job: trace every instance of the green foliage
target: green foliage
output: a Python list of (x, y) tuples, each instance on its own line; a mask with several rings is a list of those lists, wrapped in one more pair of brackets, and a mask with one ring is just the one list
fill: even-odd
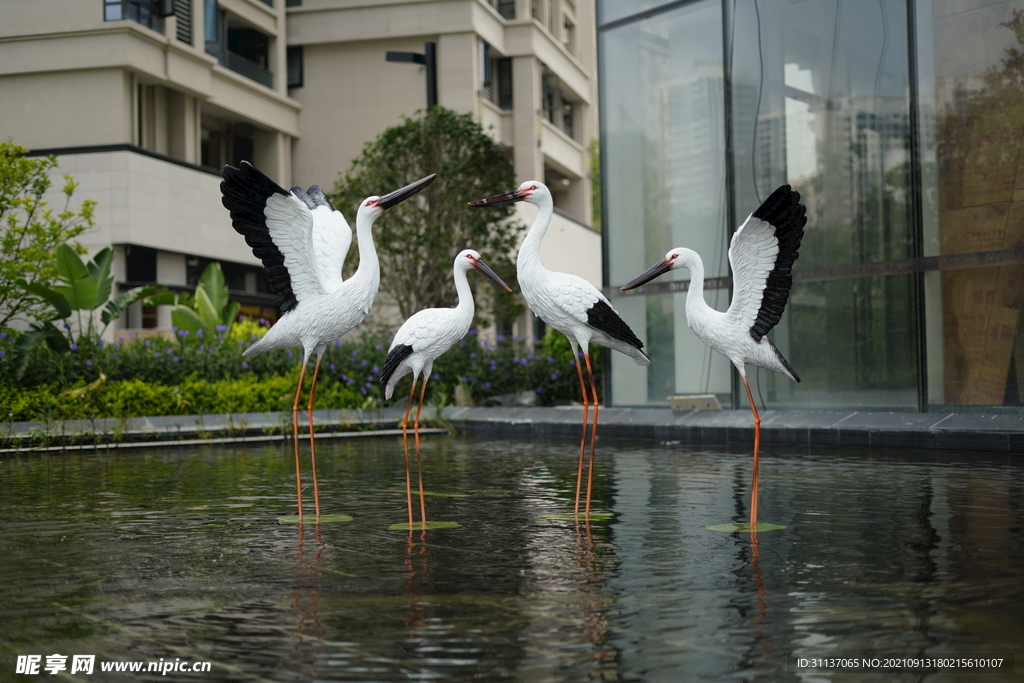
[(229, 301), (229, 293), (220, 264), (212, 261), (205, 269), (195, 290), (194, 297), (179, 296), (171, 315), (172, 322), (177, 329), (195, 333), (202, 329), (209, 333), (218, 332), (225, 332), (229, 334), (238, 315), (239, 303)]
[[(42, 290), (35, 287), (48, 288), (58, 276), (57, 262), (52, 257), (57, 246), (68, 242), (93, 225), (94, 201), (84, 201), (76, 212), (70, 209), (71, 198), (78, 184), (69, 176), (64, 175), (65, 207), (57, 214), (42, 198), (53, 184), (49, 172), (58, 165), (56, 157), (31, 158), (24, 156), (29, 150), (11, 143), (0, 141), (0, 328), (4, 328), (14, 319), (42, 320), (48, 317), (53, 303)], [(71, 248), (78, 253), (85, 253), (76, 243)], [(24, 281), (28, 287), (18, 284), (18, 280)]]
[[(375, 240), (382, 270), (381, 290), (394, 300), (405, 318), (424, 308), (454, 306), (456, 299), (451, 267), (457, 252), (467, 248), (476, 249), (499, 274), (505, 272), (523, 226), (513, 221), (514, 208), (510, 206), (484, 211), (469, 208), (467, 202), (514, 189), (513, 165), (501, 145), (488, 136), (472, 118), (437, 106), (430, 110), (384, 131), (377, 139), (367, 144), (348, 172), (336, 184), (332, 199), (337, 207), (355, 207), (366, 196), (381, 195), (431, 173), (438, 173), (438, 178), (418, 195), (386, 211), (375, 223)], [(498, 292), (489, 286), (480, 289), (486, 298)]]
[[(0, 333), (0, 415), (11, 421), (291, 410), (302, 357), (287, 348), (244, 359), (242, 353), (263, 330), (244, 320), (230, 334), (209, 335), (179, 330), (175, 340), (120, 338), (113, 343), (84, 339), (62, 354), (41, 346), (20, 381), (14, 379), (10, 352), (18, 343), (18, 334)], [(565, 336), (551, 331), (532, 353), (521, 338), (503, 338), (495, 344), (484, 342), (474, 330), (434, 364), (434, 375), (428, 384), (428, 401), (436, 406), (451, 403), (456, 385), (467, 388), (478, 404), (486, 404), (496, 395), (532, 390), (542, 406), (579, 400), (579, 387), (571, 350)], [(370, 333), (330, 345), (321, 368), (315, 407), (335, 409), (374, 407), (382, 404), (379, 380), (389, 341), (383, 333)], [(400, 403), (408, 393), (409, 379), (404, 379), (396, 390), (395, 401)], [(592, 358), (596, 370), (600, 365), (600, 349), (594, 348)], [(309, 399), (304, 391), (301, 406)], [(307, 372), (306, 392), (311, 381)]]
[[(55, 286), (46, 286), (39, 282), (28, 282), (22, 278), (17, 279), (18, 285), (46, 301), (52, 309), (52, 320), (69, 319), (74, 314), (77, 318), (77, 335), (80, 340), (92, 340), (103, 334), (109, 323), (118, 318), (128, 305), (166, 289), (161, 285), (150, 285), (133, 289), (110, 301), (114, 279), (110, 272), (114, 254), (110, 247), (103, 249), (85, 264), (74, 248), (65, 243), (57, 247), (55, 258), (58, 275)], [(75, 335), (70, 324), (65, 321), (63, 333), (49, 320), (32, 324), (32, 329), (21, 336), (18, 343), (14, 376), (20, 379), (37, 347), (44, 344), (53, 352), (60, 354), (76, 348)], [(96, 325), (96, 312), (103, 307), (100, 317), (101, 328)], [(86, 314), (83, 321), (82, 311)]]

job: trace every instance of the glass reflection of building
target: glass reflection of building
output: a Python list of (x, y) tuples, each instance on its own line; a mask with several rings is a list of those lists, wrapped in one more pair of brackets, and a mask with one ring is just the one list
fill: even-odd
[(731, 282), (726, 249), (733, 230), (778, 185), (789, 182), (803, 194), (809, 217), (788, 309), (770, 336), (803, 378), (799, 385), (769, 371), (747, 368), (758, 395), (770, 408), (961, 409), (965, 406), (1001, 406), (1016, 411), (1024, 402), (1024, 147), (1024, 0), (980, 0), (969, 4), (900, 0), (801, 2), (794, 0), (598, 0), (606, 283), (614, 305), (646, 342), (654, 363), (645, 370), (611, 353), (611, 401), (619, 405), (664, 404), (666, 395), (716, 393), (724, 406), (746, 403), (729, 362), (706, 348), (685, 325), (686, 270), (673, 271), (636, 296), (617, 289), (674, 246), (693, 247), (705, 260), (707, 303), (722, 311), (728, 306)]

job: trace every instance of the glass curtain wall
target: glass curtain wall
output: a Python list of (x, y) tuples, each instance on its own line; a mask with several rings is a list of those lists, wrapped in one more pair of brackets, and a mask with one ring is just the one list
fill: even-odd
[[(728, 305), (726, 157), (725, 102), (721, 4), (719, 0), (701, 0), (600, 33), (605, 220), (615, 228), (607, 232), (609, 285), (623, 285), (674, 246), (687, 244), (704, 256), (708, 303), (722, 310)], [(729, 363), (705, 347), (686, 327), (684, 290), (649, 296), (616, 297), (613, 304), (645, 341), (652, 364), (645, 370), (623, 355), (611, 354), (613, 402), (620, 404), (664, 403), (665, 397), (677, 393), (715, 393), (729, 401), (730, 377)], [(681, 286), (690, 274), (677, 270), (661, 279), (661, 288), (674, 279)]]
[(933, 410), (949, 406), (1021, 406), (1024, 389), (1024, 316), (1020, 315), (1024, 296), (1024, 1), (977, 0), (971, 3), (916, 2), (922, 150), (922, 197), (925, 313), (927, 322), (927, 396)]
[(740, 1), (726, 5), (733, 12), (730, 23), (736, 216), (741, 220), (779, 184), (788, 183), (799, 190), (808, 209), (808, 219), (787, 312), (771, 337), (802, 378), (800, 385), (766, 369), (752, 372), (768, 407), (829, 406), (915, 409), (919, 406), (915, 291), (917, 276), (902, 263), (916, 255), (910, 183), (910, 77), (908, 55), (907, 3), (903, 0), (868, 0), (798, 3), (787, 0)]
[(808, 209), (808, 221), (786, 313), (770, 336), (804, 381), (798, 384), (770, 371), (747, 368), (756, 397), (769, 407), (922, 410), (971, 410), (973, 406), (1019, 411), (1024, 402), (1024, 52), (1024, 0), (699, 0), (680, 2), (598, 1), (606, 274), (613, 303), (646, 343), (653, 363), (646, 371), (611, 353), (611, 400), (618, 404), (664, 404), (666, 395), (716, 393), (723, 405), (747, 403), (726, 360), (704, 347), (686, 326), (684, 302), (689, 272), (676, 270), (635, 296), (626, 296), (617, 289), (675, 246), (689, 246), (702, 256), (707, 273), (705, 300), (720, 311), (727, 308), (731, 281), (726, 249), (733, 230), (776, 186), (787, 182), (800, 191)]

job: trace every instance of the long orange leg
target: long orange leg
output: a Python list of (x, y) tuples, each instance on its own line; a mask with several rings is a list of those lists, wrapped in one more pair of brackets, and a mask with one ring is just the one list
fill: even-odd
[(421, 451), (419, 433), (420, 416), (425, 394), (427, 383), (427, 375), (424, 374), (414, 425), (414, 432), (417, 462), (421, 515), (422, 528), (426, 529), (425, 498), (423, 480), (421, 457)]
[(411, 386), (406, 409), (402, 424), (403, 443), (405, 462), (405, 473), (409, 526), (411, 539), (413, 520), (413, 510), (411, 494), (411, 482), (407, 431), (408, 421), (416, 386), (416, 379), (414, 375)]
[(579, 455), (577, 477), (574, 510), (574, 517), (578, 517), (585, 447), (585, 442), (588, 423), (588, 409), (589, 407), (588, 394), (583, 378), (582, 367), (577, 353), (574, 361), (576, 366), (581, 389), (584, 410), (583, 414), (582, 429)]
[(301, 489), (300, 460), (299, 453), (298, 426), (298, 406), (301, 395), (308, 358), (303, 360), (300, 372), (300, 376), (293, 406), (293, 438), (296, 473), (297, 505), (298, 505), (298, 518), (301, 523), (303, 512)]
[(593, 374), (589, 353), (585, 353), (585, 359), (592, 392), (592, 398), (594, 409), (593, 427), (591, 433), (591, 450), (588, 474), (586, 498), (585, 517), (589, 520), (591, 497), (593, 472), (595, 456), (599, 405), (597, 390)]
[(755, 530), (756, 526), (758, 507), (758, 476), (759, 454), (760, 430), (760, 418), (747, 380), (745, 376), (741, 375), (743, 382), (754, 417), (755, 427), (752, 483), (750, 514), (750, 525), (751, 531)]
[(309, 433), (309, 437), (311, 452), (311, 463), (313, 476), (315, 507), (317, 519), (320, 515), (320, 510), (318, 484), (315, 445), (315, 435), (313, 421), (313, 412), (316, 384), (322, 357), (318, 354), (312, 379), (311, 388), (307, 410)]

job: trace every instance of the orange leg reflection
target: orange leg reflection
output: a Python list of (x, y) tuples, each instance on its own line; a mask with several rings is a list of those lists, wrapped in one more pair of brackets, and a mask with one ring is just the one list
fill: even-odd
[(295, 589), (292, 596), (292, 607), (298, 614), (298, 621), (293, 636), (295, 641), (292, 668), (298, 676), (312, 680), (316, 678), (316, 664), (319, 660), (323, 645), (324, 629), (319, 620), (319, 597), (320, 579), (324, 563), (323, 552), (325, 547), (320, 534), (319, 524), (314, 525), (316, 549), (311, 562), (307, 560), (304, 539), (306, 526), (302, 523), (298, 523)]

